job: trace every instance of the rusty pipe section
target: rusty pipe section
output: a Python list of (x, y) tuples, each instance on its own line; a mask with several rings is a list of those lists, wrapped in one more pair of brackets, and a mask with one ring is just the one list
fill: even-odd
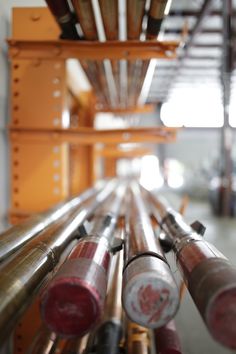
[(14, 327), (16, 322), (27, 307), (47, 278), (57, 267), (68, 254), (70, 245), (78, 236), (78, 227), (83, 224), (86, 219), (92, 215), (97, 207), (106, 200), (116, 186), (116, 181), (110, 181), (103, 190), (99, 192), (93, 197), (85, 201), (68, 217), (67, 216), (60, 222), (54, 225), (51, 229), (47, 230), (31, 241), (11, 260), (7, 264), (2, 266), (0, 270), (0, 342), (3, 341)]
[(151, 343), (149, 330), (137, 324), (130, 321), (128, 321), (127, 328), (127, 353), (132, 354), (150, 354), (151, 350)]
[(57, 346), (59, 342), (59, 338), (55, 335), (57, 334), (51, 332), (43, 326), (39, 329), (39, 330), (34, 339), (28, 351), (27, 350), (27, 354), (51, 354), (56, 352)]
[(212, 336), (219, 342), (227, 347), (234, 349), (236, 348), (236, 269), (229, 262), (214, 246), (203, 240), (202, 236), (197, 233), (193, 228), (186, 224), (181, 215), (170, 208), (153, 195), (149, 193), (151, 201), (155, 207), (153, 213), (162, 229), (172, 242), (172, 247), (176, 257), (178, 267), (183, 276), (186, 285), (204, 321)]
[(96, 27), (95, 18), (93, 12), (92, 5), (90, 0), (72, 0), (72, 4), (80, 24), (85, 37), (88, 40), (97, 40), (98, 38)]
[(99, 0), (99, 3), (103, 22), (107, 40), (117, 40), (118, 38), (118, 0), (112, 0), (114, 1), (106, 0)]
[(100, 183), (94, 187), (87, 190), (79, 196), (59, 204), (49, 210), (33, 216), (28, 220), (16, 226), (12, 227), (0, 235), (0, 262), (7, 258), (34, 237), (51, 225), (56, 222), (65, 215), (69, 214), (72, 211), (86, 200), (94, 196), (101, 188), (105, 184)]
[(177, 287), (161, 248), (155, 236), (144, 200), (142, 198), (140, 189), (137, 183), (132, 182), (131, 186), (130, 201), (128, 206), (126, 224), (125, 262), (125, 266), (123, 276), (123, 282), (122, 303), (127, 315), (132, 321), (149, 328), (157, 328), (167, 323), (175, 314), (178, 308), (179, 302), (179, 296)]
[(120, 185), (107, 201), (97, 209), (92, 222), (92, 229), (87, 237), (80, 240), (78, 244), (73, 250), (68, 259), (47, 287), (41, 297), (41, 312), (43, 320), (51, 330), (62, 336), (73, 337), (82, 336), (89, 332), (98, 322), (101, 318), (104, 307), (107, 285), (107, 276), (109, 268), (111, 256), (111, 247), (113, 236), (118, 219), (125, 188)]
[(145, 12), (145, 6), (146, 0), (127, 0), (127, 19), (128, 17), (127, 26), (127, 33), (128, 39), (133, 40), (139, 39), (140, 35), (142, 31), (142, 25), (143, 19)]
[(154, 340), (156, 352), (159, 354), (182, 354), (181, 344), (175, 324), (176, 323), (172, 320), (164, 326), (158, 329), (154, 330)]
[(123, 256), (123, 252), (120, 250), (119, 254), (115, 255), (115, 265), (114, 272), (110, 276), (112, 277), (110, 287), (107, 295), (106, 302), (105, 311), (101, 325), (98, 329), (96, 333), (97, 342), (96, 349), (96, 354), (119, 354), (119, 344), (121, 340), (122, 336), (122, 306), (121, 302), (122, 280)]
[(45, 0), (51, 12), (62, 31), (61, 38), (64, 39), (72, 39), (74, 40), (79, 39), (79, 36), (76, 29), (76, 20), (72, 13), (71, 12), (68, 4), (66, 0)]

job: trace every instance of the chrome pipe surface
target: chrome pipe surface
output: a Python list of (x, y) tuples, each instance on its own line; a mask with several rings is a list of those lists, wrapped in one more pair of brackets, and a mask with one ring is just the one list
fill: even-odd
[(41, 299), (41, 312), (43, 320), (49, 328), (61, 336), (70, 337), (81, 337), (93, 329), (101, 318), (103, 312), (107, 286), (107, 278), (111, 256), (111, 243), (117, 222), (119, 217), (119, 213), (124, 193), (124, 189), (121, 185), (107, 200), (105, 203), (98, 208), (92, 220), (92, 229), (87, 237), (80, 240), (78, 244), (73, 250), (68, 259), (55, 276), (43, 293)]
[(204, 321), (212, 336), (219, 342), (227, 347), (234, 349), (236, 348), (236, 270), (222, 254), (212, 245), (204, 240), (193, 228), (186, 224), (181, 215), (161, 202), (156, 196), (150, 193), (150, 200), (155, 207), (154, 211), (154, 215), (162, 229), (172, 242), (172, 248), (176, 256), (177, 265), (183, 276), (186, 285)]
[(115, 181), (112, 181), (100, 192), (95, 196), (84, 202), (70, 217), (66, 219), (62, 225), (56, 225), (51, 229), (46, 231), (30, 242), (9, 262), (1, 268), (0, 273), (0, 341), (6, 338), (8, 333), (14, 328), (16, 322), (32, 300), (51, 272), (55, 270), (58, 265), (61, 262), (63, 254), (67, 252), (68, 247), (78, 236), (78, 228), (87, 218), (93, 214), (95, 210), (110, 194), (116, 185)]
[(123, 282), (122, 303), (127, 315), (132, 321), (149, 328), (157, 328), (162, 326), (172, 319), (178, 309), (179, 303), (179, 294), (177, 286), (171, 272), (168, 264), (152, 228), (151, 222), (139, 188), (137, 183), (132, 183), (131, 188), (131, 201), (128, 205), (126, 224), (125, 265), (123, 276)]
[(96, 194), (101, 188), (103, 184), (101, 184), (96, 187), (91, 188), (87, 190), (83, 193), (77, 197), (71, 199), (57, 205), (49, 210), (33, 216), (28, 220), (18, 225), (12, 227), (7, 230), (0, 235), (0, 262), (8, 258), (12, 254), (29, 241), (41, 232), (51, 225), (56, 222), (62, 217), (72, 211), (82, 203)]

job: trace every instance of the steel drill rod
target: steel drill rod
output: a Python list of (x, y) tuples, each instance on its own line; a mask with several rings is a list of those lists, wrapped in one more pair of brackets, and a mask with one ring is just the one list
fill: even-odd
[(103, 312), (107, 286), (107, 275), (109, 268), (111, 255), (110, 250), (114, 232), (118, 219), (124, 192), (123, 186), (119, 186), (117, 189), (106, 202), (98, 208), (92, 221), (92, 229), (87, 237), (80, 240), (78, 244), (73, 250), (68, 259), (55, 276), (43, 293), (41, 299), (41, 314), (44, 321), (51, 330), (62, 336), (73, 337), (83, 336), (95, 327), (101, 318)]
[(110, 181), (104, 189), (96, 195), (87, 200), (80, 205), (73, 214), (63, 220), (64, 224), (59, 223), (53, 226), (51, 230), (46, 231), (31, 241), (11, 260), (1, 268), (0, 273), (0, 341), (6, 338), (8, 333), (14, 328), (16, 322), (27, 307), (31, 302), (44, 282), (50, 274), (58, 265), (71, 244), (78, 236), (78, 227), (89, 217), (93, 214), (95, 210), (110, 194), (116, 185), (116, 181)]
[(57, 337), (55, 333), (50, 332), (45, 326), (42, 326), (39, 330), (34, 339), (28, 351), (27, 350), (27, 354), (52, 354), (56, 352), (57, 346), (59, 342), (59, 338)]
[(0, 262), (8, 258), (12, 254), (29, 241), (41, 232), (64, 216), (71, 212), (82, 203), (96, 194), (104, 185), (104, 183), (100, 183), (94, 187), (87, 190), (85, 192), (78, 196), (69, 200), (59, 204), (49, 210), (33, 216), (28, 220), (16, 226), (12, 227), (0, 235)]
[(119, 344), (121, 340), (122, 336), (122, 306), (121, 302), (122, 280), (123, 257), (123, 253), (121, 250), (115, 257), (115, 264), (114, 273), (111, 274), (111, 282), (109, 290), (107, 295), (106, 302), (105, 311), (102, 323), (96, 332), (97, 343), (96, 348), (96, 354), (119, 354)]
[(164, 326), (158, 329), (154, 330), (154, 338), (156, 353), (159, 354), (182, 354), (181, 344), (175, 324), (173, 320)]
[[(156, 40), (160, 32), (162, 23), (165, 16), (165, 12), (168, 1), (169, 0), (152, 0), (150, 6), (149, 12), (148, 13), (148, 17), (146, 33), (146, 39), (151, 40)], [(148, 72), (148, 69), (150, 65), (150, 61), (146, 60), (144, 60), (142, 66), (141, 73), (139, 77), (139, 80), (140, 81), (136, 82), (136, 95), (135, 99), (138, 100), (141, 92), (142, 92), (142, 88), (145, 81), (145, 78)], [(143, 104), (146, 103), (141, 100), (140, 102)]]
[(71, 39), (75, 40), (80, 38), (76, 29), (76, 20), (72, 13), (71, 12), (67, 1), (65, 0), (45, 0), (52, 14), (53, 15), (62, 31), (61, 39)]
[(125, 255), (125, 266), (123, 276), (123, 283), (122, 300), (123, 306), (128, 316), (132, 321), (149, 328), (157, 328), (165, 324), (170, 321), (177, 311), (179, 303), (179, 296), (178, 289), (160, 245), (154, 233), (150, 219), (143, 199), (142, 198), (140, 189), (137, 183), (131, 183), (131, 199), (126, 212), (126, 232)]
[(176, 256), (177, 265), (183, 276), (186, 285), (204, 321), (212, 336), (219, 342), (227, 347), (236, 349), (236, 269), (229, 262), (214, 246), (203, 240), (202, 236), (197, 233), (194, 229), (186, 224), (181, 215), (167, 206), (155, 196), (153, 194), (149, 194), (151, 201), (155, 207), (153, 212), (160, 226), (173, 244), (173, 250)]

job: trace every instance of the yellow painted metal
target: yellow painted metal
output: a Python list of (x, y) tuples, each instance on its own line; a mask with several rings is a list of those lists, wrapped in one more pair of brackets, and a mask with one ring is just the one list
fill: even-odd
[(12, 13), (12, 37), (15, 39), (20, 39), (43, 40), (51, 40), (59, 38), (60, 33), (60, 29), (47, 7), (20, 7), (18, 8), (13, 8)]
[(28, 144), (34, 141), (59, 143), (68, 142), (75, 144), (87, 145), (100, 143), (109, 144), (140, 142), (146, 143), (150, 142), (155, 143), (167, 143), (174, 142), (176, 138), (177, 129), (172, 128), (160, 127), (136, 128), (118, 129), (97, 130), (92, 128), (82, 127), (77, 129), (57, 130), (50, 131), (29, 129), (27, 130), (11, 130), (11, 140), (21, 142), (23, 141)]
[(24, 211), (39, 212), (55, 204), (69, 195), (68, 182), (68, 148), (67, 144), (55, 144), (49, 142), (45, 144), (41, 142), (32, 142), (28, 145), (23, 142), (19, 143), (13, 142), (11, 146), (11, 152), (12, 158), (11, 162), (12, 182), (11, 195), (12, 193), (12, 205), (15, 210)]
[(12, 104), (11, 109), (11, 115), (12, 119), (11, 124), (11, 128), (18, 128), (53, 129), (55, 128), (60, 129), (68, 125), (68, 113), (66, 110), (66, 78), (65, 65), (64, 61), (57, 60), (53, 61), (29, 60), (14, 60), (11, 65), (12, 72), (11, 79), (11, 100)]
[(61, 59), (74, 58), (83, 60), (100, 60), (109, 59), (120, 60), (124, 59), (129, 60), (133, 60), (140, 59), (144, 60), (156, 58), (157, 59), (172, 59), (176, 58), (176, 50), (179, 44), (176, 42), (170, 42), (148, 41), (143, 42), (137, 41), (109, 41), (105, 42), (93, 41), (85, 41), (51, 40), (44, 41), (40, 40), (18, 40), (8, 39), (9, 52), (12, 59), (32, 59), (36, 58), (41, 59)]

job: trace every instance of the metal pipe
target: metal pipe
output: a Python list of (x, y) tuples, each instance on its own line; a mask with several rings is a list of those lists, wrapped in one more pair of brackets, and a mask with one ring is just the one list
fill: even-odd
[(82, 336), (89, 332), (95, 326), (101, 318), (104, 307), (107, 285), (107, 275), (110, 263), (111, 254), (110, 253), (113, 235), (119, 216), (119, 212), (123, 198), (124, 190), (124, 186), (119, 186), (118, 188), (104, 204), (99, 207), (92, 221), (92, 229), (86, 238), (81, 239), (78, 244), (73, 250), (68, 259), (50, 283), (43, 293), (41, 299), (41, 313), (44, 321), (50, 329), (60, 335), (69, 337)]
[(103, 22), (107, 40), (117, 40), (118, 38), (118, 0), (112, 0), (114, 1), (106, 0), (99, 0), (99, 3)]
[(98, 38), (96, 27), (95, 18), (93, 12), (92, 5), (90, 0), (72, 0), (72, 4), (74, 8), (75, 12), (77, 16), (83, 32), (86, 39), (89, 40), (97, 40)]
[(61, 38), (64, 39), (73, 39), (75, 40), (80, 38), (76, 29), (76, 20), (71, 12), (68, 4), (66, 0), (45, 0), (52, 14), (56, 20), (62, 31)]
[(175, 323), (172, 319), (169, 323), (162, 327), (158, 329), (154, 330), (154, 339), (156, 351), (159, 354), (182, 354), (182, 351), (179, 337), (176, 328)]
[(96, 194), (101, 188), (103, 184), (101, 183), (96, 186), (87, 190), (79, 196), (58, 204), (49, 210), (33, 216), (28, 220), (16, 226), (12, 227), (0, 235), (0, 262), (4, 260), (37, 235), (51, 225), (58, 221), (62, 217), (72, 211), (82, 203)]
[(131, 183), (131, 201), (126, 212), (127, 217), (126, 222), (125, 264), (123, 276), (123, 285), (122, 300), (123, 306), (128, 316), (132, 321), (149, 328), (157, 328), (162, 326), (172, 319), (178, 309), (179, 301), (179, 295), (177, 287), (165, 257), (153, 231), (151, 221), (147, 212), (145, 203), (142, 198), (140, 189), (136, 183)]
[(145, 6), (146, 0), (127, 0), (127, 19), (128, 17), (127, 25), (127, 29), (128, 39), (132, 40), (139, 39), (140, 35), (142, 31), (142, 27), (143, 17), (145, 13)]
[(123, 253), (121, 250), (117, 256), (116, 254), (114, 274), (110, 274), (112, 278), (110, 288), (107, 297), (106, 302), (105, 311), (102, 323), (99, 327), (96, 333), (97, 342), (96, 349), (96, 353), (99, 354), (109, 353), (110, 354), (119, 354), (119, 344), (121, 340), (122, 336), (122, 306), (121, 302), (122, 280), (123, 257)]
[[(96, 18), (94, 14), (94, 9), (97, 10), (97, 6), (95, 9), (94, 6), (94, 2), (86, 0), (71, 0), (74, 7), (86, 39), (89, 40), (98, 40), (103, 41), (105, 40), (101, 34), (101, 30), (102, 22), (99, 22), (99, 26), (97, 23), (98, 19), (97, 20), (98, 14), (100, 17), (100, 12), (96, 14), (97, 16)], [(96, 75), (96, 76), (100, 77), (102, 85), (102, 91), (105, 91), (105, 95), (107, 95), (109, 103), (113, 106), (115, 105), (116, 95), (116, 90), (110, 61), (105, 60), (102, 62), (96, 61), (97, 70), (101, 72)], [(104, 2), (103, 7), (104, 9), (103, 14), (106, 15), (108, 8), (107, 9), (108, 3)], [(110, 17), (106, 22), (107, 25), (111, 24)], [(113, 7), (113, 2), (108, 2), (112, 4), (110, 4), (109, 8)], [(105, 72), (103, 75), (103, 71)], [(109, 94), (107, 94), (109, 90)], [(103, 27), (102, 32), (103, 34)]]
[[(146, 0), (137, 0), (133, 1), (129, 0), (127, 2), (127, 36), (129, 40), (138, 40), (142, 32), (142, 25), (143, 19), (145, 12), (145, 6)], [(128, 62), (128, 88), (129, 100), (128, 105), (134, 107), (137, 102), (136, 91), (137, 93), (137, 85), (140, 85), (140, 78), (142, 70), (142, 60), (136, 60), (133, 62)], [(141, 92), (141, 87), (140, 90)]]
[(74, 213), (69, 217), (64, 217), (63, 223), (59, 223), (51, 229), (44, 232), (30, 242), (9, 262), (0, 269), (0, 342), (7, 338), (7, 334), (14, 328), (16, 322), (27, 307), (47, 278), (50, 274), (65, 257), (68, 253), (68, 247), (78, 236), (78, 228), (95, 210), (102, 202), (106, 200), (116, 185), (116, 181), (111, 181), (101, 192), (82, 203)]
[(84, 336), (83, 338), (71, 339), (67, 340), (66, 343), (61, 352), (61, 354), (83, 354), (86, 347), (88, 339), (88, 336)]
[(128, 346), (128, 351), (126, 351), (130, 354), (150, 354), (150, 339), (149, 330), (146, 328), (142, 327), (139, 325), (130, 321), (128, 321), (128, 330), (127, 328), (128, 343), (127, 348)]
[(166, 11), (168, 0), (152, 0), (151, 3), (149, 12), (148, 16), (147, 31), (147, 39), (156, 39), (160, 31), (162, 22), (164, 18)]
[[(166, 14), (167, 8), (169, 8), (170, 0), (151, 0), (150, 8), (148, 13), (148, 17), (146, 33), (146, 38), (149, 40), (156, 40), (159, 34), (163, 20)], [(156, 60), (147, 61), (143, 61), (139, 82), (136, 86), (136, 99), (140, 105), (145, 103), (150, 89), (152, 80), (155, 70), (156, 64)]]
[(212, 336), (219, 342), (227, 347), (236, 349), (236, 270), (229, 262), (214, 246), (203, 240), (202, 236), (191, 227), (186, 224), (181, 215), (170, 208), (152, 194), (149, 194), (151, 201), (155, 207), (153, 213), (162, 229), (172, 242), (173, 246), (173, 250), (176, 256), (177, 265), (183, 276), (186, 285), (204, 321)]
[(53, 354), (57, 348), (58, 342), (59, 344), (59, 339), (56, 335), (56, 334), (51, 332), (43, 326), (39, 329), (39, 330), (34, 339), (28, 351), (27, 350), (27, 354)]

